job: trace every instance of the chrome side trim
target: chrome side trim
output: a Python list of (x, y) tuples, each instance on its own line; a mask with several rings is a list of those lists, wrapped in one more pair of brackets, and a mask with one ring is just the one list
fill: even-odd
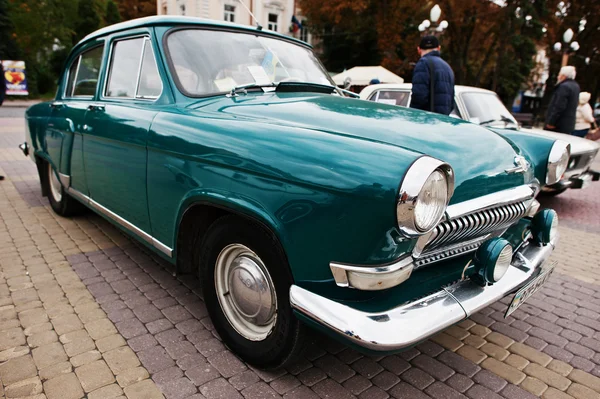
[(66, 190), (69, 194), (75, 197), (93, 209), (104, 215), (112, 220), (116, 223), (133, 233), (169, 257), (172, 257), (172, 249), (167, 246), (139, 228), (108, 209), (84, 194), (70, 187)]
[(357, 345), (376, 351), (395, 351), (405, 349), (414, 345), (466, 318), (485, 307), (514, 292), (539, 274), (543, 264), (551, 254), (558, 239), (558, 235), (554, 242), (545, 246), (538, 246), (532, 243), (522, 247), (517, 251), (511, 267), (500, 281), (491, 286), (481, 287), (468, 280), (459, 282), (426, 297), (382, 312), (364, 312), (313, 293), (296, 285), (290, 287), (290, 303), (296, 311), (323, 325)]
[(393, 263), (385, 265), (378, 265), (369, 267), (344, 264), (333, 262), (330, 263), (331, 270), (337, 285), (341, 287), (345, 287), (354, 288), (362, 290), (381, 290), (393, 287), (403, 282), (409, 278), (413, 269), (413, 263), (412, 256), (408, 254)]
[(66, 189), (70, 187), (70, 176), (59, 172), (58, 175), (60, 181), (63, 187), (64, 188)]
[(523, 201), (534, 198), (536, 187), (529, 185), (523, 185), (514, 188), (497, 192), (448, 206), (446, 213), (447, 219), (452, 219), (471, 213), (487, 209), (493, 207), (497, 207), (519, 201)]

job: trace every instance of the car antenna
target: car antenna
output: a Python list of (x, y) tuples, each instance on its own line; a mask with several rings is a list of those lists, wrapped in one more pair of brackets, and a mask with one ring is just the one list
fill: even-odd
[(259, 30), (259, 31), (263, 29), (262, 25), (259, 23), (257, 19), (247, 6), (245, 4), (242, 0), (238, 0), (241, 5), (245, 8), (248, 13), (249, 13), (256, 23), (257, 30)]

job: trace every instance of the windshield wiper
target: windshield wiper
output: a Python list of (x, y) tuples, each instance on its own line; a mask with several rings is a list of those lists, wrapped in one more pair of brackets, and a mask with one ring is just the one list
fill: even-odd
[(277, 87), (277, 84), (274, 83), (264, 84), (251, 83), (249, 84), (242, 85), (232, 88), (228, 95), (231, 97), (237, 96), (239, 92), (240, 93), (247, 94), (247, 90), (250, 89), (262, 88), (271, 87)]
[(514, 121), (508, 117), (501, 115), (500, 118), (497, 118), (485, 121), (479, 123), (479, 125), (486, 125), (495, 122), (504, 122), (505, 128), (510, 122), (510, 124), (514, 124)]

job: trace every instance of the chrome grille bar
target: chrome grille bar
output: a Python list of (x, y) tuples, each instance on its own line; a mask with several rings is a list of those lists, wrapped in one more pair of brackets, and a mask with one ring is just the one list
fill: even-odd
[(525, 215), (527, 207), (524, 201), (510, 204), (506, 204), (495, 207), (474, 212), (469, 214), (463, 215), (457, 218), (441, 222), (435, 229), (426, 247), (422, 256), (426, 256), (428, 252), (440, 247), (478, 238), (507, 228)]

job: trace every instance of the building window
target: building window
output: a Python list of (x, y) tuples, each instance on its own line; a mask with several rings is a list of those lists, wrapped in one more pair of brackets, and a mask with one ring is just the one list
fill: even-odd
[(305, 20), (301, 21), (302, 28), (300, 30), (300, 34), (299, 36), (300, 40), (301, 40), (307, 43), (309, 42), (309, 34), (308, 29), (307, 22), (308, 21)]
[(225, 6), (224, 4), (224, 20), (230, 22), (235, 22), (235, 6), (230, 5), (226, 4)]
[(270, 13), (268, 15), (268, 24), (267, 28), (270, 30), (274, 31), (278, 31), (278, 14), (274, 14)]
[(180, 15), (186, 15), (186, 8), (185, 4), (181, 4), (180, 7)]

